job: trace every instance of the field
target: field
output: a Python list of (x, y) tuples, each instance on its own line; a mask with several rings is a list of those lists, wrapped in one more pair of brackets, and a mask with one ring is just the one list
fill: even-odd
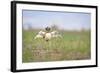
[(22, 60), (24, 63), (33, 62), (39, 62), (52, 61), (56, 61), (71, 60), (79, 60), (90, 59), (91, 57), (91, 46), (90, 48), (91, 44), (90, 44), (91, 42), (91, 36), (90, 31), (62, 31), (60, 32), (62, 36), (62, 38), (54, 38), (47, 42), (45, 40), (41, 39), (34, 39), (34, 38), (39, 31), (31, 30), (23, 30), (23, 43), (22, 56)]

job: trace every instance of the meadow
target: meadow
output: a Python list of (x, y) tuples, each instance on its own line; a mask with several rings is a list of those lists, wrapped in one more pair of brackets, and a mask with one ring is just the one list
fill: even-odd
[(33, 62), (40, 62), (55, 61), (73, 60), (81, 60), (90, 59), (91, 57), (91, 35), (89, 30), (83, 31), (60, 31), (60, 32), (62, 36), (62, 38), (54, 38), (49, 41), (48, 42), (42, 39), (34, 39), (34, 38), (37, 34), (40, 31), (38, 30), (23, 30), (23, 34), (22, 39), (23, 37), (22, 44), (23, 42), (22, 55), (22, 60), (24, 63)]

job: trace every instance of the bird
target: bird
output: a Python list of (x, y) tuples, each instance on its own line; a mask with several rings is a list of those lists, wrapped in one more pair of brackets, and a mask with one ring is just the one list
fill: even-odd
[(38, 32), (38, 33), (35, 37), (34, 39), (39, 39), (37, 38), (44, 39), (46, 41), (48, 41), (52, 38), (63, 37), (57, 32), (59, 31), (54, 31), (50, 32), (51, 28), (50, 27), (46, 27), (44, 32), (43, 30), (42, 32), (42, 30)]

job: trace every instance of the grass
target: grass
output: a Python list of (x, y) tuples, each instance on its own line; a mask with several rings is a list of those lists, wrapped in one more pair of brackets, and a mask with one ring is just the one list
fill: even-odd
[(41, 39), (34, 39), (34, 38), (36, 35), (38, 31), (32, 30), (23, 30), (23, 43), (22, 60), (24, 63), (31, 62), (38, 62), (51, 61), (55, 61), (70, 60), (79, 60), (90, 59), (91, 57), (91, 51), (90, 47), (91, 49), (90, 45), (91, 47), (90, 42), (91, 42), (90, 37), (91, 37), (90, 35), (90, 31), (79, 31), (81, 32), (75, 31), (61, 31), (62, 37), (63, 38), (54, 38), (47, 42), (45, 40)]

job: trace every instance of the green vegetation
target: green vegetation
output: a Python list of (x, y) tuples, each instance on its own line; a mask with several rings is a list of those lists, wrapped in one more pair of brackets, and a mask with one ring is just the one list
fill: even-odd
[(90, 31), (61, 31), (62, 38), (54, 38), (49, 41), (48, 42), (42, 39), (35, 39), (33, 38), (37, 35), (38, 31), (34, 30), (23, 30), (23, 42), (22, 57), (22, 61), (26, 63), (27, 62), (38, 62), (51, 61), (55, 61), (70, 60), (79, 60), (90, 59), (91, 57), (91, 46), (90, 48), (91, 44), (90, 44), (91, 42), (90, 38), (91, 36)]

